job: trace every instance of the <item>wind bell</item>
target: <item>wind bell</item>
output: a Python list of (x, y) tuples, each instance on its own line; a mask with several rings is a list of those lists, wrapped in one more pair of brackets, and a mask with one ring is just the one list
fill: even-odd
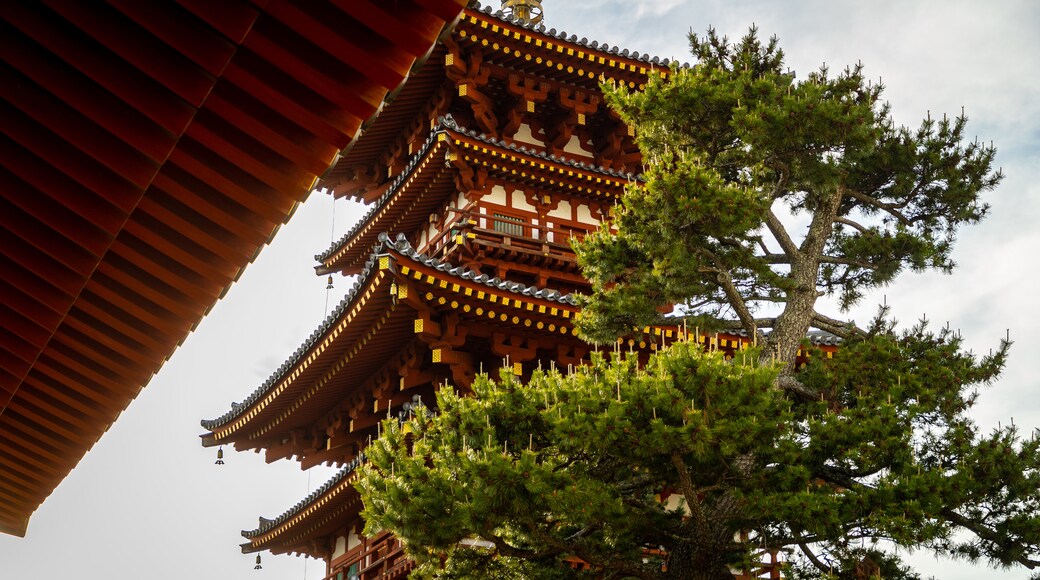
[(216, 465), (224, 465), (225, 463), (223, 459), (223, 452), (222, 447), (221, 445), (218, 449), (217, 454), (217, 458), (215, 462)]
[(327, 285), (326, 290), (330, 290), (334, 288), (333, 283), (333, 276), (329, 274), (327, 281)]
[(261, 562), (261, 556), (258, 554), (256, 557), (255, 563), (254, 570), (258, 570), (262, 569)]

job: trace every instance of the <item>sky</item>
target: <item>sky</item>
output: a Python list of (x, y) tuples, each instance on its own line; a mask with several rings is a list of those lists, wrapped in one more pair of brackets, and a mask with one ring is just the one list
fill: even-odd
[[(1015, 344), (1003, 378), (984, 391), (974, 416), (985, 427), (1013, 420), (1026, 431), (1040, 426), (1040, 336), (1033, 328), (1040, 319), (1040, 270), (1036, 267), (1040, 246), (1040, 120), (1040, 3), (1033, 0), (945, 1), (615, 0), (544, 0), (547, 27), (660, 57), (689, 61), (686, 34), (711, 27), (738, 38), (754, 23), (764, 36), (778, 35), (789, 65), (801, 78), (824, 62), (833, 70), (861, 61), (869, 77), (882, 79), (897, 122), (915, 127), (925, 115), (957, 114), (964, 108), (969, 118), (968, 134), (998, 146), (997, 162), (1008, 176), (988, 198), (992, 213), (982, 224), (962, 229), (953, 258), (960, 264), (953, 274), (903, 274), (889, 287), (870, 295), (847, 316), (865, 323), (883, 300), (905, 326), (922, 317), (961, 330), (970, 349), (984, 353), (1008, 332)], [(313, 257), (346, 232), (364, 211), (358, 205), (315, 192), (109, 430), (31, 519), (26, 539), (0, 535), (0, 579), (37, 580), (71, 573), (81, 580), (137, 578), (168, 579), (321, 580), (325, 564), (297, 557), (263, 555), (263, 570), (253, 570), (254, 556), (239, 553), (240, 530), (256, 528), (257, 516), (276, 517), (330, 477), (335, 470), (319, 467), (306, 472), (288, 460), (267, 465), (261, 455), (225, 450), (225, 466), (214, 465), (215, 451), (199, 445), (200, 419), (217, 417), (254, 390), (290, 355), (342, 297), (350, 282), (338, 277), (331, 292), (313, 271)], [(1024, 578), (1025, 570), (1002, 571), (935, 559), (920, 552), (909, 557), (922, 575), (947, 579)]]

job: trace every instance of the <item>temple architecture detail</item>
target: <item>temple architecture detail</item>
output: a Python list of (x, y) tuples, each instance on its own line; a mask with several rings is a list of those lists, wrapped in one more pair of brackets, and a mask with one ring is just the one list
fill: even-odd
[[(321, 463), (343, 467), (336, 476), (276, 519), (261, 519), (258, 527), (244, 533), (243, 551), (304, 554), (326, 560), (330, 579), (404, 578), (411, 568), (398, 541), (388, 534), (364, 538), (360, 497), (352, 485), (367, 443), (376, 437), (380, 420), (405, 414), (415, 405), (433, 402), (435, 389), (446, 384), (465, 391), (479, 371), (494, 373), (503, 367), (524, 378), (537, 366), (582, 364), (592, 348), (576, 335), (574, 291), (588, 291), (569, 241), (601, 226), (626, 185), (640, 179), (641, 159), (632, 132), (604, 103), (599, 83), (613, 81), (638, 90), (651, 75), (669, 75), (671, 63), (544, 28), (529, 12), (522, 18), (473, 5), (438, 43), (426, 65), (385, 101), (380, 114), (365, 127), (322, 182), (335, 195), (367, 202), (371, 209), (349, 233), (317, 257), (317, 274), (355, 276), (354, 287), (297, 351), (245, 400), (214, 420), (204, 421), (203, 445), (262, 451), (268, 461), (293, 458), (305, 469)], [(679, 339), (679, 328), (647, 327), (623, 339), (630, 348), (648, 352)], [(694, 338), (721, 349), (738, 350), (746, 341), (739, 336), (715, 335)], [(507, 7), (539, 8), (539, 3), (510, 0)]]

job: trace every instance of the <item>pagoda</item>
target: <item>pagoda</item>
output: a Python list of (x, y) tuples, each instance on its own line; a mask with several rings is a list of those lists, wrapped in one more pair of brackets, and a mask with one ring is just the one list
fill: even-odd
[[(346, 297), (284, 364), (242, 402), (217, 419), (204, 421), (203, 445), (265, 452), (266, 461), (293, 458), (305, 469), (320, 464), (343, 466), (337, 475), (286, 512), (244, 533), (243, 551), (302, 554), (326, 560), (328, 579), (404, 578), (412, 568), (398, 541), (388, 534), (364, 538), (360, 496), (353, 486), (366, 444), (378, 435), (379, 421), (406, 414), (415, 405), (433, 402), (435, 389), (446, 384), (465, 391), (478, 373), (506, 368), (524, 378), (537, 366), (583, 364), (592, 347), (576, 336), (574, 291), (588, 291), (569, 241), (601, 226), (627, 185), (640, 179), (641, 158), (631, 130), (604, 103), (599, 84), (605, 81), (641, 89), (651, 75), (669, 75), (671, 62), (544, 28), (539, 1), (506, 0), (503, 13), (473, 3), (435, 47), (426, 64), (385, 101), (380, 112), (344, 152), (322, 183), (335, 195), (367, 202), (372, 208), (350, 232), (317, 257), (317, 275), (357, 277)], [(679, 328), (653, 327), (624, 338), (630, 347), (645, 352), (679, 339)], [(745, 340), (732, 334), (698, 338), (720, 349), (738, 349)]]

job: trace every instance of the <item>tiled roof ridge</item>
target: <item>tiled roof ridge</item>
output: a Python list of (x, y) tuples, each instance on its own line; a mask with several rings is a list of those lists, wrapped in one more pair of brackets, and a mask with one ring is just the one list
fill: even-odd
[(354, 472), (366, 459), (363, 453), (346, 464), (343, 468), (321, 486), (274, 519), (259, 517), (259, 526), (253, 530), (241, 530), (241, 535), (247, 539), (251, 539), (268, 532), (289, 519), (338, 485)]
[(460, 278), (496, 289), (554, 302), (571, 306), (577, 306), (577, 301), (573, 294), (564, 294), (554, 290), (540, 288), (489, 276), (480, 272), (460, 266), (456, 266), (428, 257), (414, 249), (403, 234), (399, 234), (394, 242), (390, 242), (389, 236), (383, 232), (379, 238), (381, 242), (390, 246), (399, 253), (424, 265)]
[(388, 234), (381, 232), (364, 267), (343, 299), (321, 324), (268, 379), (241, 403), (233, 403), (231, 409), (216, 419), (201, 421), (202, 428), (211, 430), (232, 420), (276, 386), (283, 376), (297, 364), (329, 330), (349, 307), (372, 273), (376, 269), (378, 258), (388, 248), (423, 265), (462, 279), (492, 288), (571, 306), (577, 306), (574, 295), (508, 281), (459, 266), (454, 266), (426, 256), (414, 249), (403, 234), (399, 234), (393, 242)]
[(652, 57), (648, 54), (641, 54), (637, 51), (631, 51), (595, 41), (589, 41), (585, 36), (580, 39), (574, 34), (569, 35), (564, 31), (557, 31), (555, 27), (547, 30), (544, 24), (529, 24), (490, 6), (483, 6), (479, 1), (473, 0), (469, 8), (519, 27), (552, 37), (558, 40), (575, 44), (593, 50), (605, 52), (618, 57), (627, 58), (653, 66), (668, 67), (675, 65), (684, 68), (691, 67), (688, 63), (680, 64), (677, 60), (665, 59), (656, 56)]
[(436, 126), (428, 135), (422, 146), (409, 160), (405, 167), (391, 183), (383, 194), (373, 203), (371, 208), (350, 230), (323, 252), (314, 256), (316, 261), (322, 262), (337, 251), (352, 237), (359, 232), (387, 201), (393, 197), (399, 187), (407, 178), (410, 173), (425, 156), (430, 148), (436, 141), (436, 136), (439, 132)]
[(549, 161), (562, 164), (581, 169), (615, 177), (631, 180), (643, 180), (642, 174), (635, 174), (624, 172), (601, 166), (547, 153), (536, 148), (532, 148), (492, 137), (474, 130), (463, 127), (456, 122), (450, 114), (438, 119), (438, 125), (442, 126), (489, 144), (536, 157)]
[(406, 181), (407, 177), (436, 141), (436, 136), (446, 129), (457, 132), (485, 143), (552, 162), (613, 177), (635, 181), (643, 180), (642, 174), (632, 174), (551, 154), (514, 143), (510, 143), (464, 127), (457, 123), (449, 113), (448, 115), (438, 117), (437, 122), (418, 151), (412, 157), (402, 172), (398, 175), (387, 189), (373, 204), (370, 210), (346, 233), (323, 252), (314, 256), (317, 262), (322, 263), (337, 252), (353, 237), (358, 234), (376, 213), (397, 193), (397, 189)]
[(286, 361), (282, 363), (268, 379), (242, 402), (232, 404), (231, 409), (216, 419), (201, 421), (202, 427), (211, 430), (215, 427), (225, 424), (258, 400), (277, 384), (280, 378), (294, 366), (321, 338), (335, 323), (352, 302), (365, 282), (376, 267), (379, 247), (377, 244), (362, 270), (357, 276), (353, 285), (336, 307)]
[[(258, 528), (251, 530), (243, 530), (241, 533), (244, 538), (254, 538), (269, 531), (293, 517), (312, 503), (333, 489), (350, 475), (356, 471), (358, 467), (366, 461), (366, 454), (362, 452), (352, 460), (348, 462), (324, 484), (275, 518), (271, 519), (260, 516)], [(412, 416), (416, 409), (426, 406), (420, 395), (416, 394), (412, 398), (411, 402), (406, 402), (396, 416), (397, 421), (402, 423)], [(436, 415), (436, 411), (427, 411), (432, 416)]]

